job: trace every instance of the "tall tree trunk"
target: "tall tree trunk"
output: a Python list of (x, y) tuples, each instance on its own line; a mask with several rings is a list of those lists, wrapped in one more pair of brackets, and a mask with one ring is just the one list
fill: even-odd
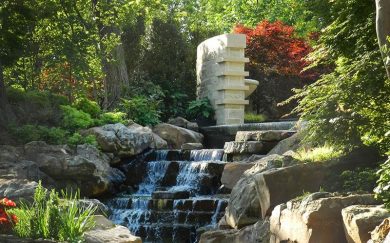
[(376, 27), (379, 45), (380, 46), (384, 62), (387, 73), (387, 75), (390, 80), (390, 44), (388, 40), (387, 39), (390, 35), (390, 0), (376, 0), (376, 8), (377, 12), (376, 21)]
[[(92, 0), (93, 7), (96, 18), (96, 22), (99, 34), (100, 40), (99, 44), (101, 53), (101, 60), (104, 76), (104, 91), (105, 95), (103, 105), (104, 109), (107, 110), (114, 107), (122, 96), (124, 91), (129, 85), (129, 81), (123, 45), (121, 43), (114, 48), (111, 52), (108, 54), (103, 42), (104, 37), (110, 34), (120, 34), (120, 31), (115, 27), (109, 26), (105, 26), (101, 18), (101, 14), (97, 7), (99, 0)], [(114, 61), (108, 61), (108, 55), (110, 55)]]

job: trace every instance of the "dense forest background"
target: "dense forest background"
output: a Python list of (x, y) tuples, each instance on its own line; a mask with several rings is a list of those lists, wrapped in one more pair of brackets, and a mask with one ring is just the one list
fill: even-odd
[[(7, 115), (1, 117), (2, 124), (39, 125), (36, 117), (24, 113), (22, 118), (12, 106), (24, 99), (35, 113), (39, 109), (39, 105), (46, 102), (70, 107), (61, 108), (65, 114), (80, 118), (89, 115), (92, 120), (82, 124), (68, 125), (75, 130), (126, 116), (144, 125), (152, 125), (178, 115), (188, 116), (188, 105), (196, 99), (195, 66), (197, 44), (214, 35), (233, 31), (247, 34), (250, 77), (260, 81), (260, 87), (251, 97), (251, 111), (275, 119), (285, 116), (295, 107), (295, 116), (300, 115), (309, 122), (310, 135), (313, 141), (329, 142), (350, 148), (364, 143), (376, 146), (384, 152), (389, 151), (389, 84), (377, 41), (375, 29), (375, 2), (362, 0), (343, 1), (305, 0), (238, 0), (220, 1), (152, 0), (148, 1), (94, 0), (16, 0), (5, 0), (0, 3), (0, 107)], [(49, 127), (58, 125), (60, 117), (54, 123), (52, 117), (42, 123)], [(279, 104), (288, 98), (287, 109)]]

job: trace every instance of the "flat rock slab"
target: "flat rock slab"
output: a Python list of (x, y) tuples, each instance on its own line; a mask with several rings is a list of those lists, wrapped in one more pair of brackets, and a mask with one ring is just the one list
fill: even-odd
[(277, 143), (271, 142), (252, 141), (248, 141), (246, 142), (229, 142), (225, 143), (224, 150), (225, 154), (265, 154), (269, 152), (276, 144)]
[(190, 193), (187, 191), (177, 191), (173, 192), (165, 191), (156, 191), (152, 193), (152, 198), (155, 199), (187, 199), (190, 197)]
[(257, 141), (280, 141), (289, 137), (296, 133), (294, 132), (296, 131), (286, 130), (267, 130), (263, 131), (238, 131), (236, 135), (235, 140), (236, 142)]
[(186, 143), (182, 145), (181, 148), (183, 150), (200, 150), (204, 148), (202, 144), (200, 143)]
[(388, 217), (390, 217), (390, 213), (382, 206), (364, 205), (354, 205), (343, 209), (342, 214), (344, 225), (345, 232), (348, 243), (366, 243), (371, 237), (370, 232), (374, 230), (382, 221)]

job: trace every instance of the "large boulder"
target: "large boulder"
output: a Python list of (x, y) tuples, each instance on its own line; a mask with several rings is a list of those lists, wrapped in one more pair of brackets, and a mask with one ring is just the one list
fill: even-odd
[(108, 192), (116, 186), (121, 184), (125, 179), (123, 173), (117, 169), (110, 167), (110, 158), (91, 145), (79, 145), (75, 148), (71, 148), (66, 145), (49, 145), (44, 142), (30, 142), (22, 147), (0, 146), (0, 169), (1, 189), (8, 195), (13, 195), (14, 199), (29, 198), (36, 185), (35, 182), (40, 180), (45, 187), (61, 189), (74, 189), (79, 188), (81, 192), (84, 196), (97, 196)]
[(301, 201), (297, 199), (290, 201), (285, 204), (278, 205), (273, 211), (270, 219), (271, 243), (292, 242), (325, 243), (333, 242), (342, 243), (347, 242), (344, 231), (341, 210), (346, 207), (357, 204), (370, 205), (376, 203), (372, 195), (368, 194), (360, 195), (338, 195), (327, 193), (314, 193), (305, 198)]
[(257, 175), (268, 170), (290, 165), (296, 163), (294, 159), (288, 156), (272, 155), (259, 160), (249, 169), (244, 172), (241, 179), (234, 186), (229, 199), (229, 205), (226, 209), (225, 217), (228, 224), (233, 228), (241, 228), (248, 225), (256, 223), (261, 217), (261, 206), (260, 201), (261, 197), (260, 192), (261, 189), (256, 176)]
[(130, 233), (129, 229), (123, 226), (116, 225), (111, 221), (101, 215), (94, 215), (95, 224), (94, 228), (84, 233), (84, 238), (86, 243), (104, 243), (102, 242), (109, 243), (142, 243), (141, 238), (135, 236)]
[(386, 219), (380, 224), (381, 225), (376, 226), (374, 230), (371, 233), (371, 239), (367, 242), (370, 243), (377, 243), (390, 242), (390, 217)]
[(252, 243), (268, 243), (270, 238), (269, 233), (269, 221), (265, 220), (266, 221), (259, 221), (255, 224), (244, 228), (240, 230), (235, 229), (227, 230), (215, 230), (206, 232), (201, 235), (199, 243), (219, 243), (223, 242), (230, 243), (241, 243), (245, 242)]
[(388, 217), (390, 217), (390, 213), (383, 206), (363, 205), (354, 205), (343, 209), (342, 214), (344, 225), (345, 232), (348, 243), (366, 243), (371, 237), (370, 232), (374, 230), (382, 221)]
[(339, 189), (333, 185), (340, 185), (340, 175), (343, 171), (352, 169), (360, 166), (362, 168), (375, 165), (380, 159), (376, 153), (372, 153), (371, 149), (365, 148), (356, 150), (346, 156), (330, 161), (319, 163), (297, 163), (287, 152), (284, 156), (276, 155), (270, 155), (261, 160), (257, 163), (249, 170), (245, 172), (243, 176), (234, 187), (230, 196), (229, 205), (226, 211), (226, 219), (229, 225), (234, 228), (239, 228), (258, 221), (271, 213), (273, 208), (277, 205), (288, 201), (302, 194), (303, 191), (308, 192), (313, 192), (317, 191), (322, 187), (336, 191)]
[(199, 131), (199, 128), (197, 123), (191, 122), (182, 117), (175, 117), (177, 118), (173, 118), (169, 119), (168, 124), (169, 124), (180, 127), (184, 128), (197, 132)]
[(251, 168), (254, 164), (255, 163), (249, 163), (231, 162), (233, 163), (228, 163), (225, 165), (223, 173), (221, 178), (221, 182), (226, 188), (231, 189), (232, 189), (242, 176), (245, 171)]
[(164, 123), (156, 125), (153, 129), (154, 134), (155, 133), (163, 139), (167, 141), (169, 147), (173, 149), (181, 149), (182, 144), (191, 143), (202, 143), (203, 141), (203, 135), (197, 132), (173, 125), (165, 123)]
[(303, 132), (298, 132), (291, 136), (282, 140), (274, 147), (268, 152), (268, 155), (274, 154), (278, 154), (281, 155), (288, 151), (292, 150), (293, 151), (297, 150), (299, 148), (304, 135), (303, 136)]
[(66, 145), (48, 145), (43, 142), (32, 142), (24, 145), (24, 157), (28, 160), (34, 161), (38, 166), (40, 170), (55, 180), (57, 187), (62, 188), (79, 188), (83, 195), (94, 196), (103, 194), (111, 190), (114, 186), (122, 183), (125, 179), (124, 174), (117, 169), (110, 167), (110, 160), (108, 156), (100, 152), (96, 147), (88, 145), (78, 145), (74, 150)]
[(135, 123), (128, 126), (126, 126), (120, 123), (115, 124), (109, 124), (99, 127), (90, 128), (83, 133), (86, 134), (90, 134), (95, 136), (98, 143), (103, 152), (112, 153), (120, 157), (130, 157), (142, 153), (145, 149), (151, 148), (160, 149), (167, 148), (166, 142), (160, 137), (156, 134), (153, 133), (151, 129), (147, 127), (143, 127)]
[(38, 183), (34, 181), (30, 181), (25, 179), (0, 179), (0, 197), (6, 197), (13, 200), (18, 200), (22, 199), (27, 200), (31, 200), (38, 185)]

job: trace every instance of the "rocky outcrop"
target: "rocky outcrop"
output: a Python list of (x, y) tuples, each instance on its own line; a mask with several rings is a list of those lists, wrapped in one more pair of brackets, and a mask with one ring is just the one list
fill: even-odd
[(154, 134), (155, 133), (163, 139), (167, 141), (169, 147), (173, 149), (180, 149), (183, 144), (190, 143), (202, 143), (203, 141), (203, 135), (197, 132), (180, 127), (165, 123), (161, 123), (163, 124), (156, 125), (153, 129)]
[(180, 127), (184, 128), (197, 132), (199, 131), (199, 127), (197, 123), (193, 122), (191, 122), (182, 117), (177, 117), (175, 118), (169, 119), (168, 124), (169, 124)]
[(113, 243), (142, 243), (141, 238), (135, 236), (130, 233), (129, 229), (123, 226), (116, 225), (105, 217), (101, 215), (94, 215), (95, 223), (94, 228), (84, 234), (84, 238), (86, 243), (100, 243), (104, 242)]
[(382, 206), (358, 205), (354, 205), (343, 209), (342, 214), (344, 225), (345, 232), (348, 243), (366, 243), (371, 237), (370, 232), (374, 230), (382, 221), (388, 217), (390, 217), (390, 213)]
[(387, 218), (371, 232), (371, 239), (367, 242), (370, 243), (379, 243), (390, 242), (390, 218)]
[(231, 230), (213, 230), (202, 234), (199, 243), (218, 243), (222, 242), (237, 243), (241, 243), (245, 242), (252, 243), (268, 243), (270, 238), (269, 233), (269, 221), (265, 220), (266, 221), (259, 221), (255, 224), (244, 228), (240, 230), (233, 229)]
[(308, 192), (313, 192), (318, 191), (320, 187), (338, 189), (333, 186), (339, 184), (340, 174), (345, 170), (349, 170), (359, 166), (364, 167), (375, 165), (376, 162), (380, 160), (376, 153), (372, 153), (371, 149), (364, 148), (355, 151), (348, 155), (335, 160), (321, 163), (313, 163), (299, 164), (290, 156), (286, 155), (282, 156), (278, 155), (270, 155), (261, 160), (243, 174), (243, 176), (234, 187), (231, 194), (226, 212), (226, 220), (229, 225), (234, 228), (239, 228), (256, 222), (260, 219), (270, 214), (275, 206), (288, 201), (302, 194), (303, 191)]
[(224, 186), (229, 189), (233, 189), (235, 185), (240, 179), (245, 171), (251, 168), (254, 164), (255, 163), (245, 163), (234, 162), (230, 163), (227, 163), (224, 168), (223, 175), (222, 173), (221, 181)]
[(241, 228), (248, 225), (256, 223), (261, 217), (261, 206), (260, 201), (262, 196), (261, 194), (261, 188), (256, 175), (259, 175), (263, 172), (268, 170), (290, 165), (296, 163), (293, 158), (286, 156), (273, 155), (264, 158), (255, 163), (250, 169), (245, 171), (242, 177), (233, 188), (229, 201), (229, 205), (226, 211), (225, 215), (227, 223), (233, 228)]
[(126, 127), (126, 126), (120, 123), (115, 124), (109, 124), (99, 127), (90, 128), (83, 133), (86, 134), (90, 134), (95, 136), (98, 143), (103, 152), (112, 153), (120, 157), (130, 157), (141, 153), (145, 150), (149, 148), (162, 149), (167, 147), (167, 143), (160, 137), (156, 134), (153, 133), (151, 129), (147, 127), (143, 127), (139, 125), (134, 123)]
[(302, 140), (303, 136), (303, 132), (299, 132), (297, 133), (296, 133), (290, 137), (286, 138), (280, 142), (268, 152), (268, 155), (274, 154), (278, 154), (281, 155), (288, 151), (292, 150), (294, 151), (298, 149)]
[(34, 181), (30, 181), (26, 179), (0, 179), (0, 196), (2, 197), (6, 197), (10, 199), (17, 200), (22, 198), (27, 200), (31, 200), (38, 185), (38, 183)]
[(114, 186), (122, 183), (125, 178), (122, 172), (117, 169), (110, 167), (110, 160), (108, 156), (102, 153), (94, 147), (89, 145), (79, 145), (75, 148), (71, 148), (66, 145), (49, 145), (43, 142), (31, 142), (22, 147), (0, 146), (0, 151), (1, 169), (0, 179), (6, 179), (1, 181), (0, 187), (6, 192), (14, 191), (15, 199), (22, 198), (30, 195), (35, 185), (34, 181), (41, 180), (44, 186), (53, 187), (58, 189), (71, 188), (75, 189), (79, 188), (81, 192), (84, 196), (95, 196), (103, 194), (111, 190)]
[(235, 140), (236, 142), (257, 141), (280, 141), (289, 137), (296, 133), (294, 132), (296, 131), (286, 130), (266, 130), (262, 131), (238, 131), (236, 135)]
[(326, 243), (332, 242), (336, 242), (340, 243), (347, 242), (344, 231), (341, 210), (346, 207), (359, 204), (366, 205), (377, 204), (372, 195), (368, 194), (362, 195), (339, 195), (322, 192), (309, 195), (301, 201), (296, 199), (277, 206), (273, 211), (270, 219), (271, 243), (290, 242)]

